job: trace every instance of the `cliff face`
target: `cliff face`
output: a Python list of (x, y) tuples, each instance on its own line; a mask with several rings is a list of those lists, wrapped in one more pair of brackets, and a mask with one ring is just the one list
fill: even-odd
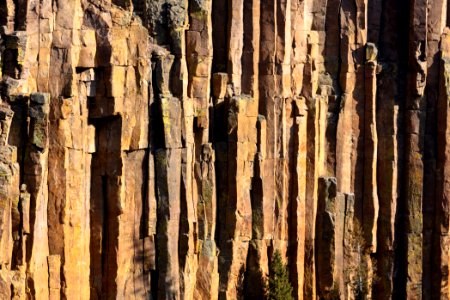
[(0, 299), (261, 299), (269, 261), (276, 249), (281, 252), (287, 264), (296, 299), (328, 299), (339, 290), (341, 299), (354, 299), (357, 286), (372, 299), (448, 299), (450, 165), (450, 45), (446, 0), (8, 0), (0, 2), (1, 43), (0, 158)]

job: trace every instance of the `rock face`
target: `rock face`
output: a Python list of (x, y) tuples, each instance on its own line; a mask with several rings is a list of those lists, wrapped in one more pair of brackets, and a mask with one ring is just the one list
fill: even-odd
[(450, 115), (450, 33), (447, 0), (388, 1), (338, 0), (0, 0), (1, 67), (0, 102), (0, 299), (263, 299), (271, 256), (278, 249), (286, 261), (295, 299), (354, 299), (362, 293), (369, 299), (449, 299)]

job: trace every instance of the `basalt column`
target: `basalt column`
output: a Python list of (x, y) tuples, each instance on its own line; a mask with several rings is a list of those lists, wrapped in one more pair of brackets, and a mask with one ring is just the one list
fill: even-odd
[(401, 238), (405, 253), (404, 261), (398, 266), (407, 276), (399, 279), (399, 287), (397, 291), (397, 296), (411, 297), (415, 299), (421, 299), (422, 291), (422, 267), (423, 223), (422, 210), (423, 204), (424, 156), (424, 139), (427, 103), (424, 95), (426, 83), (427, 69), (426, 65), (427, 49), (427, 31), (426, 27), (427, 13), (423, 8), (429, 2), (425, 0), (411, 3), (410, 24), (416, 24), (415, 29), (410, 31), (409, 47), (407, 84), (408, 88), (405, 101), (405, 119), (404, 123), (405, 133), (405, 163), (402, 202), (404, 234)]
[(438, 146), (436, 184), (436, 197), (434, 230), (433, 243), (432, 249), (434, 254), (432, 262), (433, 280), (434, 285), (433, 290), (436, 295), (448, 296), (448, 290), (449, 254), (448, 250), (449, 242), (448, 229), (449, 209), (449, 187), (445, 182), (449, 175), (448, 170), (447, 162), (449, 154), (449, 106), (448, 102), (449, 92), (449, 55), (449, 33), (446, 28), (442, 36), (441, 45), (440, 80), (439, 97), (437, 105), (438, 111)]
[(49, 106), (50, 98), (49, 94), (33, 93), (30, 97), (29, 118), (30, 116), (30, 132), (24, 162), (24, 183), (28, 186), (31, 197), (30, 202), (30, 235), (27, 241), (27, 294), (32, 297), (45, 299), (49, 297), (49, 284), (48, 286), (49, 275), (47, 258), (49, 254), (47, 218), (48, 194), (47, 178), (48, 174), (48, 150)]
[(449, 4), (444, 0), (74, 0), (0, 0), (0, 299), (15, 299), (264, 299), (273, 255), (280, 252), (295, 299), (337, 298), (344, 299), (424, 299), (448, 298), (449, 282), (449, 113)]

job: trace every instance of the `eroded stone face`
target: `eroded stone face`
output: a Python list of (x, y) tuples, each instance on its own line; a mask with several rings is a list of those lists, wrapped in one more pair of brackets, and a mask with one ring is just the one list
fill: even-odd
[(370, 299), (448, 298), (450, 163), (449, 98), (450, 46), (446, 0), (410, 1), (401, 5), (392, 1), (284, 0), (8, 0), (0, 3), (0, 59), (1, 63), (0, 112), (0, 299), (263, 299), (273, 252), (280, 251), (287, 265), (295, 299), (356, 299), (359, 292)]

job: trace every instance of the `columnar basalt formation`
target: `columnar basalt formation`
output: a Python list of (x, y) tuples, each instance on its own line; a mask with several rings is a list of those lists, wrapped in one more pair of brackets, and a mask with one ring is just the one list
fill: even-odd
[(450, 115), (450, 11), (446, 0), (41, 0), (0, 0), (0, 299), (263, 299), (272, 255), (278, 250), (286, 263), (295, 299), (355, 299), (362, 293), (369, 299), (449, 299)]

